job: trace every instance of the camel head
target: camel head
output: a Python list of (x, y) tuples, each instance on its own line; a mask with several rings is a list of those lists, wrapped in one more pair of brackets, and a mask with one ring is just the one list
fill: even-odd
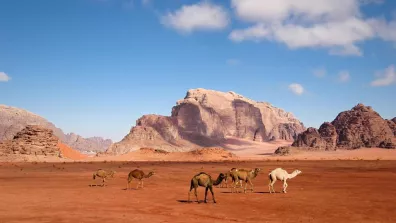
[(295, 175), (298, 175), (302, 173), (302, 171), (298, 170), (296, 170), (294, 171)]
[(226, 178), (226, 175), (224, 173), (220, 173), (218, 177), (213, 183), (213, 185), (217, 186), (218, 185)]
[(150, 177), (156, 174), (154, 173), (156, 172), (152, 171), (150, 172), (149, 172), (147, 176)]
[(116, 174), (116, 171), (110, 170), (108, 174), (110, 175), (108, 176), (112, 176), (110, 177), (114, 178), (114, 174)]

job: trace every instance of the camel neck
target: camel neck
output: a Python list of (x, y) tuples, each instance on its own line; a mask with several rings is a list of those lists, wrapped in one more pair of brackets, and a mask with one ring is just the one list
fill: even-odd
[(215, 186), (220, 184), (221, 183), (223, 179), (219, 176), (213, 184), (214, 186), (215, 184)]
[(290, 174), (288, 174), (288, 179), (291, 179), (297, 176), (297, 174), (298, 173), (294, 172)]

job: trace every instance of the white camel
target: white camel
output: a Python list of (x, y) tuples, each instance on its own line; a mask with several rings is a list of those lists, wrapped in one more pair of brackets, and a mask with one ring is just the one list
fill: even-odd
[[(291, 174), (288, 174), (287, 171), (281, 168), (277, 168), (275, 169), (269, 173), (269, 181), (270, 179), (269, 186), (269, 192), (272, 193), (273, 190), (274, 194), (275, 192), (274, 188), (273, 186), (277, 180), (279, 180), (283, 181), (283, 192), (286, 193), (287, 193), (286, 189), (288, 185), (286, 181), (289, 179), (291, 179), (302, 173), (302, 171), (298, 170), (293, 171)], [(272, 189), (272, 191), (271, 192), (271, 187)]]

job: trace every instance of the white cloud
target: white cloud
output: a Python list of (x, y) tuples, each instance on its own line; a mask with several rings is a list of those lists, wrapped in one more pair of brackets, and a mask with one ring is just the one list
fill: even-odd
[(11, 80), (11, 76), (10, 78), (5, 72), (0, 72), (0, 82), (9, 82), (7, 81)]
[(162, 16), (161, 21), (165, 26), (172, 28), (184, 33), (188, 33), (192, 32), (196, 30), (217, 30), (222, 29), (228, 26), (229, 22), (229, 17), (227, 11), (222, 7), (205, 1), (196, 4), (190, 5), (185, 5), (180, 8), (174, 12)]
[(348, 82), (351, 78), (351, 77), (348, 71), (340, 71), (338, 74), (338, 81), (343, 83)]
[(396, 20), (392, 20), (388, 22), (384, 19), (372, 19), (368, 21), (374, 29), (377, 35), (384, 40), (396, 42)]
[(302, 95), (304, 93), (304, 89), (303, 86), (297, 83), (292, 83), (294, 84), (291, 84), (288, 86), (289, 90), (293, 92), (294, 94), (298, 95)]
[(241, 19), (245, 21), (262, 23), (263, 22), (277, 22), (292, 18), (307, 21), (315, 21), (323, 19), (341, 20), (349, 17), (352, 15), (359, 15), (359, 3), (355, 0), (314, 0), (316, 1), (308, 0), (280, 0), (276, 1), (272, 0), (232, 0), (231, 4), (234, 9), (237, 16)]
[(325, 77), (327, 73), (326, 69), (322, 68), (318, 68), (316, 69), (315, 69), (312, 71), (313, 75), (320, 78)]
[(233, 65), (232, 66), (238, 65), (242, 62), (240, 60), (236, 59), (229, 59), (225, 62), (229, 65)]
[(334, 55), (348, 55), (359, 56), (364, 55), (358, 44), (373, 38), (379, 38), (390, 41), (396, 41), (396, 20), (388, 22), (385, 20), (377, 18), (366, 19), (360, 9), (362, 5), (381, 2), (377, 0), (281, 0), (276, 1), (270, 0), (232, 0), (232, 6), (237, 17), (243, 21), (253, 23), (250, 27), (233, 30), (228, 37), (235, 42), (239, 42), (248, 40), (258, 42), (263, 40), (279, 42), (287, 45), (290, 49), (309, 48), (324, 48), (329, 50), (329, 54)]
[(316, 24), (312, 26), (306, 26), (291, 24), (276, 24), (268, 25), (260, 24), (241, 30), (233, 30), (229, 36), (230, 39), (239, 42), (245, 40), (254, 40), (258, 41), (264, 39), (280, 42), (286, 44), (291, 49), (295, 49), (307, 47), (312, 48), (330, 48), (330, 53), (340, 55), (360, 55), (362, 54), (360, 50), (355, 44), (370, 38), (374, 37), (374, 32), (370, 25), (356, 18), (352, 18), (342, 22), (331, 22), (320, 24)]
[(394, 84), (396, 84), (396, 75), (395, 66), (393, 65), (391, 65), (383, 71), (379, 72), (378, 71), (375, 75), (377, 78), (373, 81), (371, 82), (371, 86), (375, 87), (388, 86)]

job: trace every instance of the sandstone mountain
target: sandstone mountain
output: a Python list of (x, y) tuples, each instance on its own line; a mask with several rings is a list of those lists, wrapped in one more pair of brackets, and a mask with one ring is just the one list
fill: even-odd
[(85, 138), (82, 137), (73, 133), (67, 134), (65, 135), (61, 129), (57, 128), (54, 124), (39, 116), (35, 114), (25, 110), (9, 106), (0, 105), (0, 142), (6, 140), (10, 140), (20, 131), (29, 125), (39, 125), (46, 128), (53, 130), (55, 136), (57, 136), (61, 141), (69, 146), (74, 149), (81, 151), (105, 151), (112, 143), (112, 141), (108, 139), (106, 140), (99, 137)]
[(15, 135), (12, 140), (8, 140), (0, 144), (0, 154), (11, 154), (34, 155), (44, 155), (61, 156), (58, 137), (55, 136), (52, 130), (41, 126), (35, 125), (29, 125)]
[(371, 147), (392, 148), (396, 148), (396, 128), (395, 119), (391, 120), (385, 120), (369, 106), (358, 104), (350, 110), (342, 112), (331, 123), (325, 122), (318, 130), (314, 128), (309, 128), (304, 132), (299, 135), (292, 145), (296, 147), (308, 147), (326, 150), (333, 150), (337, 148), (355, 149), (362, 147)]
[(293, 141), (299, 133), (305, 130), (304, 125), (291, 114), (266, 102), (257, 102), (232, 92), (221, 92), (212, 90), (198, 89), (193, 89), (188, 91), (184, 99), (177, 101), (176, 105), (172, 109), (171, 116), (149, 115), (145, 115), (136, 121), (136, 126), (132, 128), (129, 134), (120, 142), (112, 145), (107, 152), (119, 154), (124, 153), (144, 147), (150, 147), (172, 151), (186, 151), (198, 147), (208, 147), (221, 145), (222, 141), (227, 137), (234, 137), (256, 141), (266, 141), (278, 139)]

